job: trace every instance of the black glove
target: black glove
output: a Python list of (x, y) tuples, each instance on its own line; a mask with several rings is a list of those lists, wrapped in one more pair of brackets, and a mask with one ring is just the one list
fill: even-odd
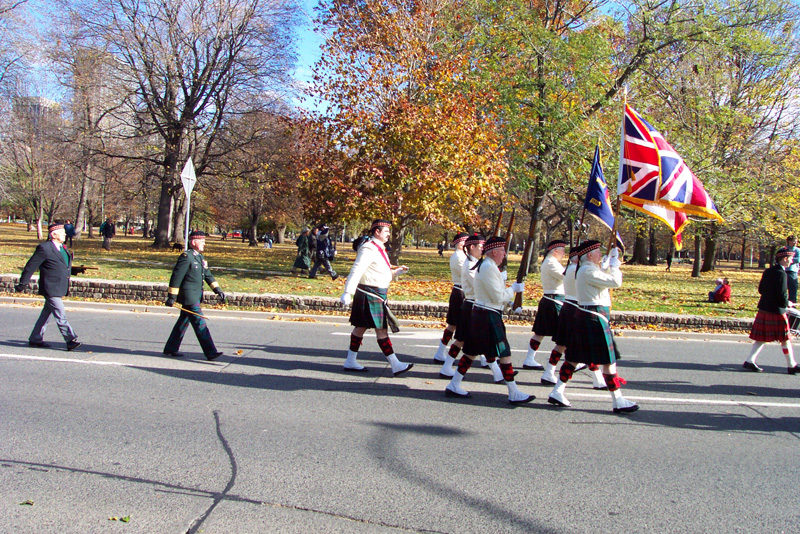
[(27, 286), (23, 284), (18, 284), (14, 286), (15, 292), (20, 293), (18, 292), (22, 292), (25, 290)]
[(227, 304), (227, 300), (225, 295), (221, 288), (217, 287), (215, 288), (214, 289), (214, 293), (218, 296), (218, 300), (224, 304)]
[(71, 270), (71, 274), (73, 275), (82, 274), (86, 272), (86, 268), (82, 266), (80, 267), (72, 267)]
[(165, 303), (165, 305), (169, 307), (173, 307), (176, 301), (175, 297), (170, 295), (166, 300)]

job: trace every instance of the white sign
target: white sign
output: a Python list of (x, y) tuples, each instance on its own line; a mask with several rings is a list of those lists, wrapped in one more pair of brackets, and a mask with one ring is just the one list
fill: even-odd
[(187, 196), (188, 197), (191, 193), (196, 182), (196, 177), (195, 170), (191, 157), (187, 161), (183, 170), (181, 173), (181, 178), (184, 189)]

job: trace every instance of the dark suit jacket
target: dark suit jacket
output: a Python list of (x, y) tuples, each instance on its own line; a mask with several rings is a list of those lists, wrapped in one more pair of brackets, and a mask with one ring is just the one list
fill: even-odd
[(34, 253), (25, 266), (21, 275), (20, 284), (28, 285), (33, 274), (39, 269), (39, 294), (48, 297), (62, 297), (67, 295), (69, 291), (69, 284), (73, 255), (65, 246), (70, 261), (65, 262), (62, 254), (58, 249), (53, 241), (47, 241), (38, 245)]
[(758, 290), (761, 295), (758, 305), (758, 309), (767, 312), (784, 314), (788, 305), (787, 275), (783, 268), (779, 265), (773, 265), (765, 270), (759, 284)]
[(173, 270), (169, 284), (169, 294), (177, 297), (177, 302), (183, 305), (199, 305), (203, 296), (203, 285), (204, 281), (214, 288), (219, 286), (209, 269), (203, 255), (191, 249), (181, 254)]

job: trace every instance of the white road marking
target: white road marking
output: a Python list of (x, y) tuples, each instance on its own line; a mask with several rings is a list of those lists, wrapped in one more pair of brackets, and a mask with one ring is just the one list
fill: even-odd
[(119, 362), (95, 361), (82, 360), (76, 359), (64, 358), (46, 357), (25, 355), (21, 355), (0, 353), (0, 357), (4, 358), (15, 359), (46, 361), (89, 364), (98, 365), (123, 366), (129, 366), (132, 365)]

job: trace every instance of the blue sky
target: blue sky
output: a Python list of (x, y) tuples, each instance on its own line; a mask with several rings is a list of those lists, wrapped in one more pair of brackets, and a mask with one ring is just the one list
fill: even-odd
[[(300, 86), (309, 83), (311, 79), (313, 66), (320, 56), (320, 47), (324, 40), (317, 34), (313, 30), (314, 8), (317, 4), (317, 0), (294, 0), (300, 8), (301, 12), (300, 22), (296, 30), (297, 38), (297, 49), (298, 57), (294, 76)], [(293, 98), (292, 103), (299, 107), (310, 109), (314, 106), (310, 101), (303, 102), (298, 98)]]

